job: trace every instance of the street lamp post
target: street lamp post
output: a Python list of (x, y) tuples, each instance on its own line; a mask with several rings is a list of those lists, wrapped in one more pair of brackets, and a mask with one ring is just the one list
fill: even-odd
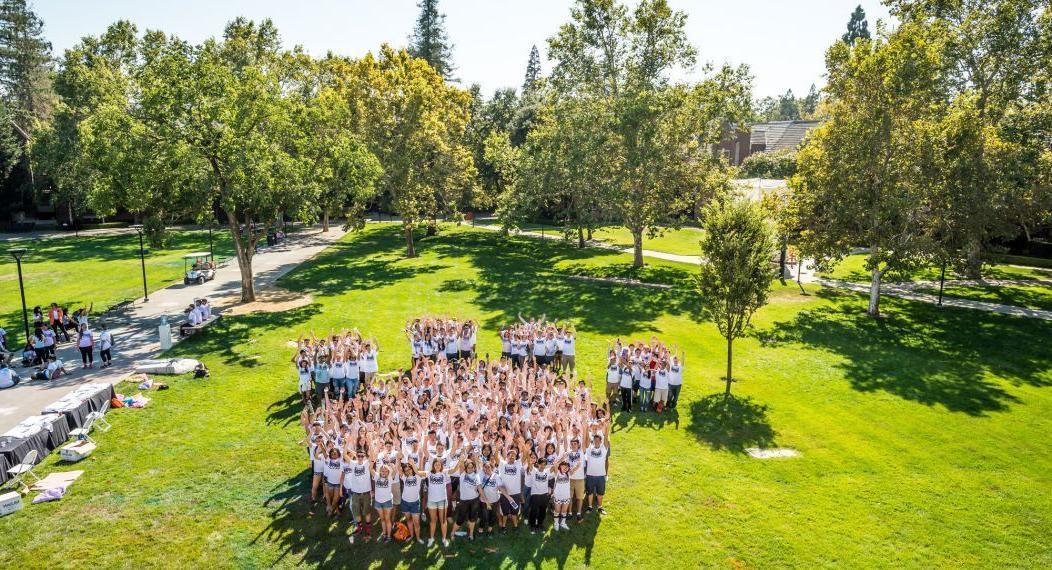
[(16, 262), (20, 293), (23, 312), (24, 330), (26, 342), (28, 342), (30, 337), (28, 321), (28, 313), (25, 299), (23, 279), (21, 268), (21, 260), (26, 252), (26, 248), (12, 248), (8, 250)]
[(210, 254), (214, 259), (213, 240), (213, 223), (211, 220), (209, 223), (209, 240)]
[(939, 288), (938, 301), (937, 306), (941, 307), (943, 304), (943, 296), (945, 279), (946, 265), (945, 260), (942, 265), (940, 277), (940, 283)]
[(142, 226), (134, 226), (134, 228), (138, 234), (140, 245), (140, 257), (142, 274), (144, 297), (144, 302), (149, 302), (146, 276), (144, 252), (144, 234)]

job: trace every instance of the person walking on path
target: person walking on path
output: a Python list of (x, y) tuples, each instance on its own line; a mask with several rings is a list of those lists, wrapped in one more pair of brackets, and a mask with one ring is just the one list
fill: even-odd
[(77, 345), (80, 351), (82, 359), (82, 368), (93, 368), (94, 356), (93, 357), (94, 343), (94, 337), (86, 323), (81, 325), (78, 334)]

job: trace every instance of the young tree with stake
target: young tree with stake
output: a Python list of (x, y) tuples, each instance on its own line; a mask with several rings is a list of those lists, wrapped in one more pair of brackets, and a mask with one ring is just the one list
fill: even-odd
[(774, 275), (771, 261), (775, 246), (771, 228), (755, 205), (743, 200), (728, 199), (722, 202), (714, 199), (705, 210), (705, 233), (701, 243), (702, 262), (700, 276), (700, 288), (705, 309), (727, 342), (726, 395), (731, 393), (733, 341), (744, 334), (755, 311), (766, 304)]

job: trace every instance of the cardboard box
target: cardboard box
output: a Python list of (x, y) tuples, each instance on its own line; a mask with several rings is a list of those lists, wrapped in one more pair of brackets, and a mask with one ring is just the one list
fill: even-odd
[(96, 448), (95, 444), (85, 439), (80, 441), (76, 441), (65, 446), (60, 451), (60, 457), (67, 462), (77, 462), (89, 456)]
[(0, 516), (4, 516), (13, 513), (22, 509), (23, 503), (21, 495), (17, 492), (8, 492), (0, 496)]

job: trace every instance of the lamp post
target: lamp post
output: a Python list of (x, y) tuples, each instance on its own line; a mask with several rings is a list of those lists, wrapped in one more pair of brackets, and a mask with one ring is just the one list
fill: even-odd
[(945, 260), (942, 265), (940, 277), (940, 283), (939, 288), (938, 301), (937, 306), (941, 307), (943, 303), (943, 297), (945, 277), (946, 267)]
[(23, 312), (24, 330), (26, 342), (28, 342), (30, 337), (28, 321), (28, 313), (25, 299), (23, 279), (21, 268), (21, 260), (26, 252), (26, 248), (10, 248), (9, 252), (16, 262), (20, 293)]
[(209, 226), (209, 240), (210, 254), (214, 259), (213, 240), (213, 223), (210, 219)]
[(144, 302), (149, 302), (146, 276), (144, 252), (144, 235), (143, 226), (137, 224), (134, 228), (138, 234), (140, 246), (140, 255), (144, 296)]

